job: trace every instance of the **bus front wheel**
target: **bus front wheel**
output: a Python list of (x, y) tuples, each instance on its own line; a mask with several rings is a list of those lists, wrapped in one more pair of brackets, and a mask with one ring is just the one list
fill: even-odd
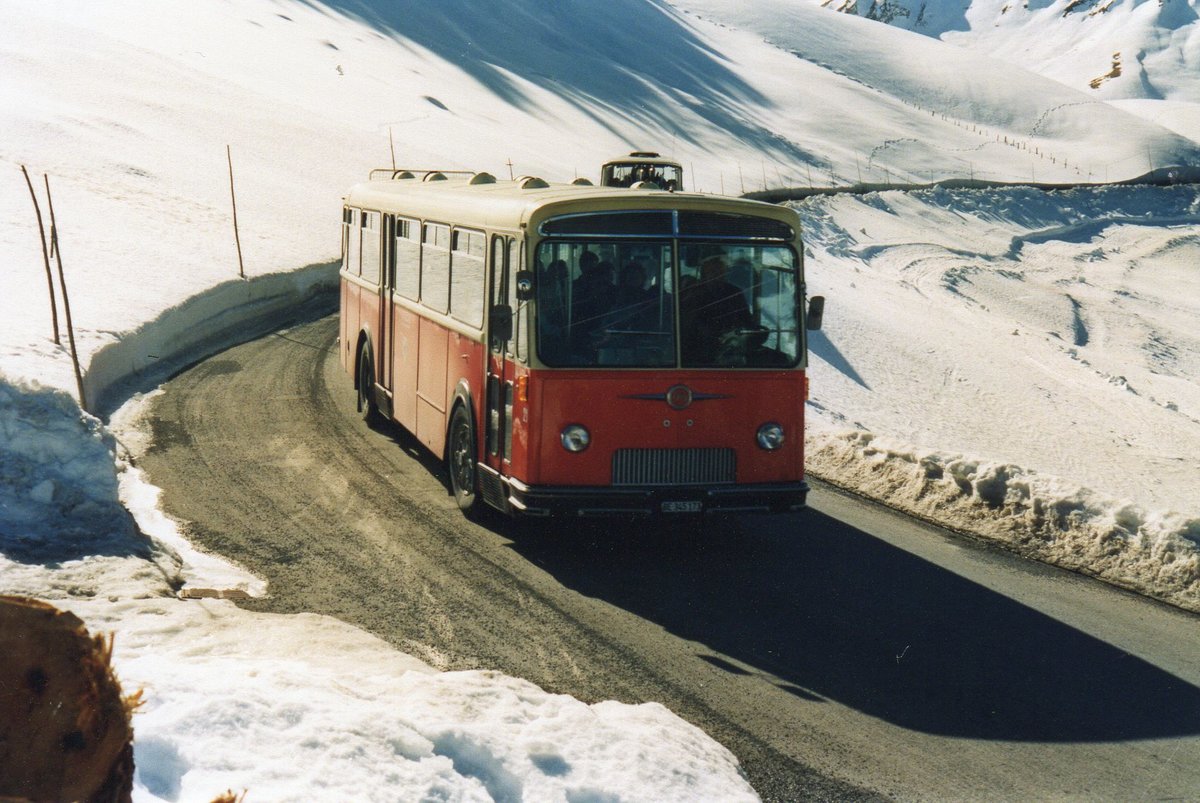
[(446, 462), (453, 493), (459, 508), (468, 515), (474, 514), (479, 506), (476, 490), (476, 453), (474, 429), (470, 414), (466, 407), (460, 404), (456, 406), (451, 419)]

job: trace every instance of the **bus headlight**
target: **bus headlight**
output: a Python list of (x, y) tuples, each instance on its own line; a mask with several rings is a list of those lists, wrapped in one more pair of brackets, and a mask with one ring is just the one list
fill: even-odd
[(757, 432), (757, 443), (763, 449), (769, 451), (777, 450), (783, 446), (785, 439), (785, 434), (782, 426), (773, 422), (769, 422), (761, 425)]
[(567, 451), (575, 453), (581, 452), (587, 448), (590, 442), (590, 435), (587, 429), (581, 425), (573, 424), (564, 428), (561, 433), (561, 442), (563, 446)]

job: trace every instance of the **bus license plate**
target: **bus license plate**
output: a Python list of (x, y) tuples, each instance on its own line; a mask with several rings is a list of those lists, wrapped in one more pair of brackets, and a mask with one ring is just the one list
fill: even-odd
[(661, 507), (663, 513), (698, 513), (702, 511), (702, 502), (698, 500), (688, 500), (684, 501), (663, 501)]

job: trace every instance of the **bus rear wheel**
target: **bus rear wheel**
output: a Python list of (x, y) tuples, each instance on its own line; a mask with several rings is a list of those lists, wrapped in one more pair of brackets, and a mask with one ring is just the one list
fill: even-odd
[(461, 404), (455, 407), (451, 420), (447, 449), (446, 463), (452, 490), (458, 507), (469, 516), (476, 513), (480, 506), (476, 489), (476, 453), (474, 429), (470, 414), (466, 407)]
[(358, 409), (367, 425), (373, 425), (379, 421), (379, 410), (374, 398), (373, 389), (373, 365), (368, 351), (365, 347), (360, 350), (359, 359), (358, 384)]

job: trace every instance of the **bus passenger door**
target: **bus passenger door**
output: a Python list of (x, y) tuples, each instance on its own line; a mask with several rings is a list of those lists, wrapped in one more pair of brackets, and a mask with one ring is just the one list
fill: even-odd
[(362, 281), (358, 293), (358, 329), (367, 330), (371, 339), (373, 376), (366, 377), (366, 390), (377, 402), (376, 387), (384, 382), (381, 359), (384, 354), (384, 340), (383, 279), (381, 267), (382, 215), (377, 211), (362, 210), (360, 218), (361, 254), (360, 276)]
[[(392, 299), (392, 292), (395, 285), (394, 232), (395, 219), (393, 215), (384, 215), (381, 225), (382, 233), (380, 252), (380, 313), (377, 363), (376, 370), (379, 378), (379, 382), (388, 393), (390, 398), (395, 391), (393, 375), (394, 332), (395, 324), (395, 305)], [(392, 418), (392, 409), (389, 403), (388, 418)]]
[[(512, 366), (508, 354), (508, 340), (498, 334), (493, 318), (489, 316), (488, 357), (484, 409), (484, 456), (486, 464), (501, 474), (505, 473), (506, 444), (511, 436), (512, 387), (513, 383)], [(517, 268), (510, 263), (508, 242), (512, 239), (493, 234), (491, 242), (490, 255), (491, 266), (489, 294), (489, 309), (511, 306), (514, 301), (509, 299), (509, 273)]]

